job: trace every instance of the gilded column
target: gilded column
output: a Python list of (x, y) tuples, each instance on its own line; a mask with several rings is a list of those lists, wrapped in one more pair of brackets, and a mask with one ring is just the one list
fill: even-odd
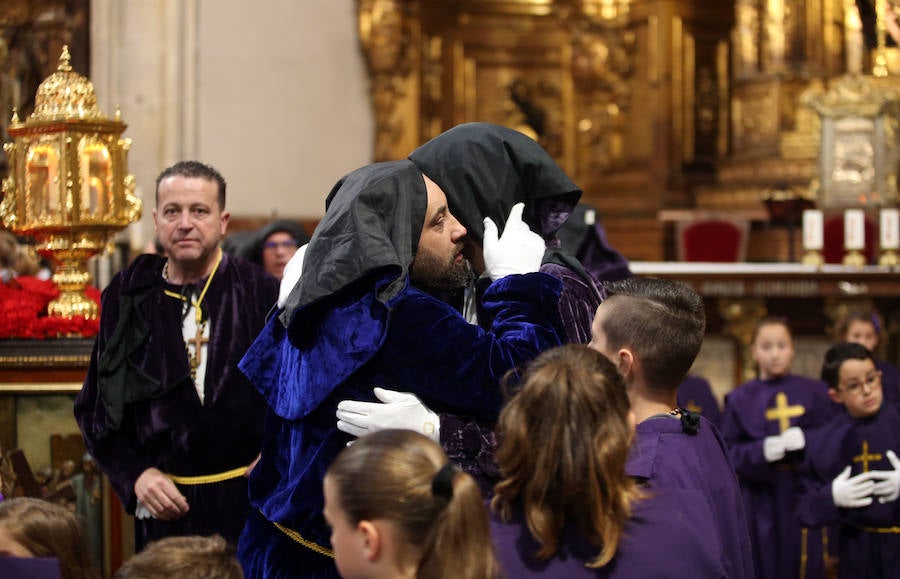
[(606, 172), (620, 167), (624, 161), (625, 149), (624, 142), (627, 119), (631, 103), (631, 91), (628, 80), (632, 67), (629, 53), (634, 42), (634, 35), (626, 29), (629, 12), (629, 0), (577, 0), (560, 4), (559, 16), (571, 39), (571, 68), (576, 97), (577, 133), (577, 164), (579, 172), (586, 173)]
[(405, 16), (404, 3), (397, 0), (358, 0), (358, 17), (359, 37), (365, 56), (370, 79), (376, 126), (374, 157), (376, 161), (390, 160), (396, 157), (393, 153), (394, 145), (402, 136), (403, 119), (398, 117), (396, 104), (405, 94), (405, 81), (411, 67), (407, 53), (410, 42), (409, 24)]

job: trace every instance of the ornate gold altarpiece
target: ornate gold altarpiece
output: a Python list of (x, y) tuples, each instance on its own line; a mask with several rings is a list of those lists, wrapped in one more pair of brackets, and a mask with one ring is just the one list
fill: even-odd
[(613, 243), (633, 259), (660, 259), (663, 228), (655, 217), (660, 208), (688, 205), (691, 184), (710, 179), (712, 169), (727, 147), (729, 94), (729, 38), (735, 11), (729, 3), (700, 1), (558, 0), (481, 1), (465, 0), (358, 0), (360, 39), (368, 62), (377, 127), (375, 157), (379, 160), (402, 158), (422, 142), (461, 122), (481, 120), (518, 128), (536, 138), (586, 191), (584, 200), (598, 207)]
[[(848, 59), (863, 59), (858, 20), (850, 27), (853, 0), (735, 0), (731, 3), (697, 0), (357, 0), (360, 40), (368, 62), (376, 124), (375, 157), (379, 160), (402, 158), (420, 143), (461, 122), (480, 120), (518, 127), (536, 138), (585, 190), (584, 201), (598, 207), (612, 244), (632, 259), (666, 259), (664, 223), (656, 218), (660, 211), (675, 209), (760, 212), (765, 196), (807, 196), (816, 176), (821, 124), (817, 112), (799, 101), (806, 91), (823, 92), (846, 72)], [(763, 262), (787, 259), (787, 233), (763, 223), (751, 240), (752, 258)], [(879, 82), (894, 84), (891, 76)]]

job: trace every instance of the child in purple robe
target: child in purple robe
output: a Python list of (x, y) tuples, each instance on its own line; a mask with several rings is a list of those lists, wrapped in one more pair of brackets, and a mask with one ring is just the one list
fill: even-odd
[(880, 373), (870, 350), (858, 343), (841, 343), (831, 347), (826, 354), (821, 377), (828, 384), (830, 398), (846, 409), (824, 425), (810, 432), (806, 452), (807, 460), (800, 478), (803, 490), (798, 510), (799, 520), (806, 525), (840, 525), (838, 570), (840, 578), (863, 577), (876, 579), (900, 577), (900, 511), (897, 500), (900, 490), (900, 463), (894, 451), (900, 448), (900, 412), (894, 404), (884, 404)]
[[(875, 355), (880, 345), (883, 325), (881, 318), (878, 313), (873, 311), (850, 310), (835, 324), (835, 337), (837, 342), (854, 342), (863, 345)], [(895, 405), (900, 405), (900, 369), (887, 361), (874, 358), (877, 369), (881, 372), (882, 393), (885, 400)]]
[(677, 405), (678, 390), (700, 350), (704, 337), (706, 317), (702, 298), (689, 287), (673, 281), (653, 278), (631, 278), (605, 284), (607, 297), (597, 309), (593, 322), (591, 347), (612, 360), (624, 378), (630, 403), (637, 420), (634, 444), (625, 471), (655, 493), (665, 491), (692, 491), (701, 499), (692, 503), (711, 527), (719, 545), (714, 550), (729, 578), (751, 578), (755, 576), (749, 535), (739, 485), (719, 431), (706, 419)]
[(432, 578), (495, 579), (498, 574), (498, 565), (492, 550), (486, 508), (479, 490), (473, 479), (452, 463), (438, 445), (423, 435), (407, 430), (384, 430), (363, 437), (341, 452), (328, 469), (323, 482), (325, 516), (331, 528), (331, 541), (338, 570), (344, 579), (428, 577)]
[(826, 422), (835, 410), (823, 382), (789, 373), (795, 352), (792, 333), (786, 321), (767, 317), (758, 324), (751, 345), (751, 354), (758, 367), (759, 378), (748, 382), (732, 391), (726, 398), (722, 422), (722, 432), (740, 481), (748, 515), (757, 577), (768, 579), (820, 578), (825, 574), (827, 533), (802, 527), (796, 517), (795, 470), (802, 460), (805, 446), (805, 432)]
[(546, 351), (528, 365), (521, 386), (502, 411), (497, 428), (500, 442), (496, 457), (503, 479), (496, 487), (492, 505), (491, 528), (495, 549), (507, 577), (636, 578), (728, 577), (719, 557), (721, 545), (699, 493), (676, 489), (659, 489), (645, 494), (625, 470), (635, 425), (624, 383), (613, 364), (600, 353), (582, 345), (570, 344)]

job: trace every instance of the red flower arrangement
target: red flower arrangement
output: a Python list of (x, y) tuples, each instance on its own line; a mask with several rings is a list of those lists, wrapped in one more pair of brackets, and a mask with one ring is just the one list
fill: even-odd
[[(59, 295), (59, 290), (52, 281), (39, 279), (28, 276), (20, 276), (7, 284), (0, 283), (0, 339), (44, 339), (81, 336), (88, 337), (96, 335), (99, 330), (99, 319), (92, 319), (80, 316), (70, 318), (50, 317), (46, 315), (48, 303)], [(100, 291), (93, 287), (88, 287), (86, 293), (88, 297), (99, 304)]]

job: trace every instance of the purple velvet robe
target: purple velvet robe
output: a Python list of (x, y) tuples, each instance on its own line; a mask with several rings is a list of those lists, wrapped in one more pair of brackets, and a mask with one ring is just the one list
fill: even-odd
[(720, 560), (727, 577), (734, 579), (752, 579), (755, 575), (748, 526), (738, 481), (729, 459), (724, 441), (717, 428), (702, 416), (696, 434), (685, 432), (681, 419), (667, 414), (648, 418), (637, 425), (634, 442), (626, 467), (628, 474), (643, 482), (654, 492), (664, 489), (682, 489), (699, 493), (714, 536), (718, 537), (719, 547), (713, 552)]
[[(319, 552), (330, 547), (330, 532), (323, 518), (322, 481), (327, 468), (352, 437), (336, 429), (334, 414), (338, 402), (345, 399), (375, 401), (373, 386), (414, 393), (436, 411), (470, 415), (489, 423), (495, 421), (504, 400), (498, 384), (508, 370), (521, 366), (546, 349), (561, 344), (562, 329), (557, 309), (561, 283), (549, 275), (535, 273), (506, 277), (493, 283), (483, 296), (493, 322), (491, 333), (468, 323), (453, 307), (409, 285), (383, 305), (374, 298), (378, 288), (357, 298), (348, 297), (323, 308), (315, 302), (308, 307), (317, 321), (316, 327), (297, 327), (299, 335), (289, 340), (284, 326), (276, 319), (271, 320), (239, 365), (270, 403), (261, 459), (250, 479), (251, 501), (261, 514), (250, 517), (239, 544), (239, 555), (246, 577), (288, 577), (303, 573), (303, 577), (337, 577), (333, 561)], [(271, 524), (275, 521), (299, 534), (311, 547), (303, 547)]]
[[(126, 510), (133, 514), (137, 505), (133, 483), (146, 468), (155, 467), (168, 474), (184, 476), (214, 474), (249, 465), (260, 452), (265, 402), (236, 365), (264, 324), (266, 314), (277, 298), (278, 282), (260, 268), (241, 259), (224, 254), (204, 300), (210, 320), (210, 340), (208, 344), (204, 402), (201, 403), (189, 374), (189, 362), (182, 335), (182, 302), (164, 294), (163, 290), (180, 291), (180, 287), (166, 283), (161, 277), (165, 259), (151, 255), (141, 255), (103, 291), (101, 325), (84, 385), (75, 402), (75, 414), (89, 451), (108, 478)], [(191, 508), (185, 516), (173, 521), (135, 520), (136, 545), (140, 548), (149, 541), (172, 535), (219, 534), (236, 543), (249, 510), (246, 478), (242, 477), (213, 484), (178, 486)], [(135, 372), (149, 376), (159, 384), (157, 393), (125, 405), (121, 425), (113, 430), (98, 364), (120, 324), (122, 297), (138, 298), (128, 318), (128, 325), (145, 325), (148, 330), (139, 343), (129, 345), (126, 364), (133, 377)]]
[[(440, 443), (451, 460), (475, 479), (483, 495), (488, 499), (492, 494), (493, 485), (499, 482), (499, 471), (493, 459), (497, 444), (492, 422), (481, 424), (470, 417), (447, 414), (440, 414)], [(591, 327), (594, 315), (599, 304), (599, 282), (593, 279), (589, 282), (566, 266), (554, 263), (544, 263), (540, 271), (562, 280), (562, 289), (558, 304), (558, 310), (565, 332), (565, 343), (588, 343), (591, 339)], [(486, 315), (479, 306), (479, 322), (484, 327), (490, 325), (484, 323)]]
[[(796, 375), (788, 375), (772, 380), (753, 380), (737, 388), (727, 396), (722, 421), (722, 434), (728, 446), (731, 459), (739, 478), (748, 516), (757, 577), (769, 579), (794, 579), (804, 575), (808, 579), (824, 577), (825, 555), (823, 544), (826, 539), (820, 530), (802, 528), (795, 514), (797, 499), (795, 490), (797, 465), (802, 461), (803, 451), (789, 452), (785, 458), (774, 463), (768, 463), (763, 454), (764, 437), (780, 434), (787, 427), (774, 417), (767, 418), (767, 412), (774, 408), (780, 398), (798, 416), (788, 417), (787, 425), (800, 427), (806, 433), (830, 419), (837, 409), (828, 396), (824, 382)], [(801, 569), (801, 557), (806, 559), (806, 569)]]
[(718, 401), (711, 388), (710, 384), (704, 377), (688, 375), (679, 387), (677, 395), (677, 402), (679, 406), (700, 414), (719, 428), (721, 424), (721, 412)]
[(682, 489), (657, 489), (633, 505), (632, 517), (626, 524), (623, 536), (612, 560), (600, 569), (590, 569), (584, 566), (599, 554), (600, 546), (592, 546), (578, 530), (570, 525), (563, 528), (556, 554), (549, 559), (537, 559), (539, 545), (530, 532), (521, 512), (515, 513), (511, 521), (505, 523), (495, 514), (490, 515), (492, 540), (500, 563), (509, 578), (549, 577), (572, 579), (584, 578), (641, 579), (730, 578), (719, 557), (720, 543), (701, 492)]
[(562, 281), (562, 291), (558, 305), (559, 313), (566, 331), (565, 339), (567, 343), (580, 343), (585, 344), (591, 341), (591, 328), (595, 313), (600, 303), (599, 282), (592, 278), (589, 282), (572, 270), (562, 265), (554, 263), (544, 263), (540, 271), (556, 277)]
[(839, 578), (863, 577), (883, 579), (900, 577), (900, 501), (881, 504), (875, 496), (871, 506), (855, 509), (837, 508), (832, 497), (831, 483), (846, 466), (851, 465), (851, 476), (872, 470), (894, 470), (886, 456), (887, 451), (900, 449), (900, 411), (892, 404), (886, 402), (875, 416), (855, 419), (845, 412), (839, 414), (824, 425), (812, 431), (807, 438), (806, 462), (799, 478), (802, 491), (797, 513), (802, 524), (810, 526), (840, 525), (838, 554), (839, 558)]

